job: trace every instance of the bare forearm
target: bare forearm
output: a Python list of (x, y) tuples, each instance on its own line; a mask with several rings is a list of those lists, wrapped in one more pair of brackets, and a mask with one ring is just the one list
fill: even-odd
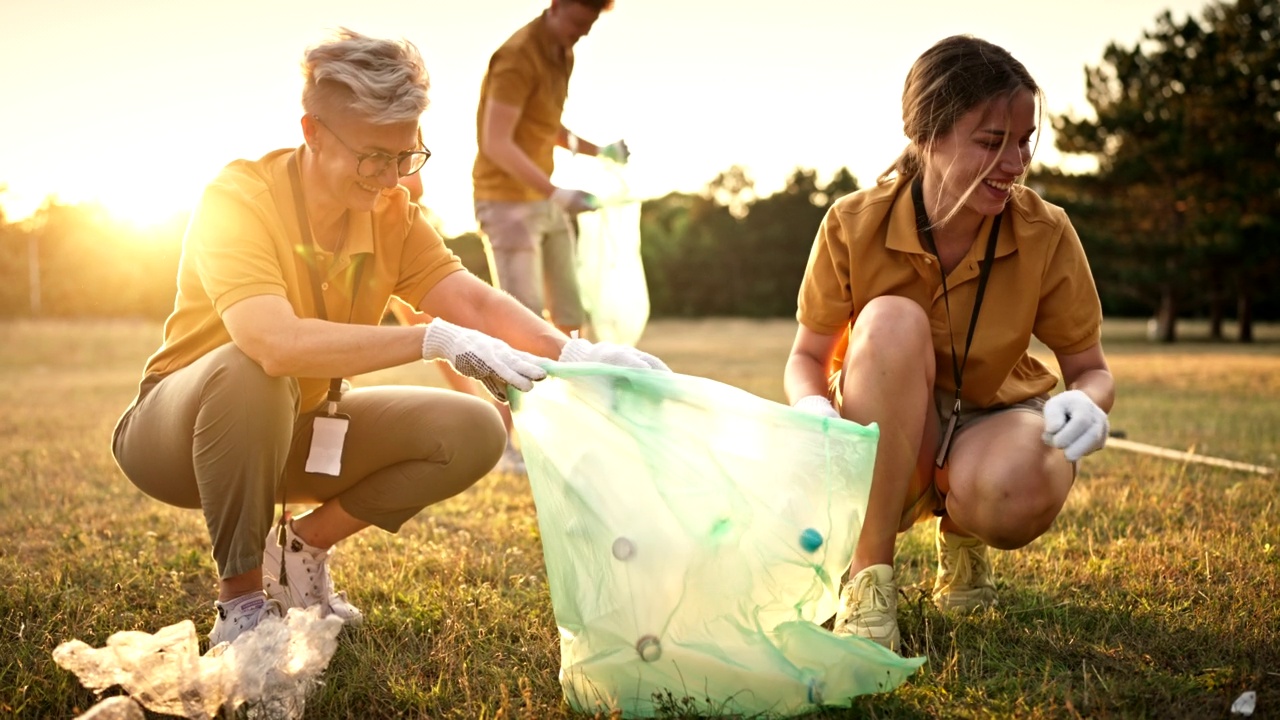
[(499, 138), (486, 143), (483, 151), (486, 156), (506, 172), (544, 196), (549, 196), (555, 189), (549, 178), (511, 139)]
[(794, 354), (789, 357), (784, 370), (784, 390), (789, 404), (794, 404), (801, 398), (812, 395), (826, 396), (828, 392), (827, 382), (825, 378), (823, 365), (814, 358), (803, 354)]
[(1104, 411), (1109, 413), (1114, 405), (1115, 395), (1115, 381), (1108, 369), (1093, 369), (1085, 372), (1078, 376), (1067, 388), (1082, 391)]
[(506, 292), (483, 293), (481, 301), (466, 308), (466, 315), (450, 321), (472, 327), (493, 337), (501, 339), (513, 347), (544, 358), (557, 359), (568, 338), (551, 324), (534, 314)]
[(286, 376), (322, 378), (347, 377), (392, 367), (422, 359), (423, 327), (388, 327), (344, 324), (306, 318), (288, 324), (284, 330), (249, 355), (257, 358), (268, 374), (281, 377)]
[(600, 150), (599, 146), (575, 134), (562, 126), (557, 138), (557, 145), (576, 153), (594, 156), (599, 155)]

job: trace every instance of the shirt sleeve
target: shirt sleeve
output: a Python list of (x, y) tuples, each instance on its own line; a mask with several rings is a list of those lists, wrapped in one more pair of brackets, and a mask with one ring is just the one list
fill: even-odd
[(487, 92), (489, 98), (502, 104), (523, 107), (532, 94), (536, 83), (534, 63), (523, 57), (517, 49), (503, 46), (491, 58), (488, 74), (488, 85)]
[(1052, 253), (1048, 257), (1033, 332), (1035, 336), (1057, 354), (1071, 354), (1084, 351), (1101, 341), (1102, 310), (1096, 286), (1081, 242), (1074, 228), (1064, 217), (1063, 230)]
[(261, 213), (261, 207), (242, 191), (223, 181), (215, 181), (206, 190), (192, 216), (187, 235), (185, 252), (189, 253), (200, 282), (212, 305), (219, 315), (236, 302), (257, 295), (271, 295), (286, 296), (286, 285), (272, 239)]
[(847, 325), (854, 309), (850, 281), (850, 254), (846, 230), (840, 221), (836, 207), (832, 207), (826, 213), (813, 244), (799, 292), (797, 316), (798, 322), (817, 333), (828, 335), (841, 332)]
[(461, 261), (446, 245), (440, 236), (427, 220), (419, 206), (411, 205), (409, 209), (411, 213), (408, 234), (406, 238), (402, 255), (401, 268), (393, 294), (407, 301), (416, 309), (420, 308), (423, 298), (441, 280), (448, 275), (465, 269)]

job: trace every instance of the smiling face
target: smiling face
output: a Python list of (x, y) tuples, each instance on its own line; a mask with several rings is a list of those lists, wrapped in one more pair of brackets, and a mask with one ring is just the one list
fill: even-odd
[(924, 189), (931, 216), (936, 222), (947, 216), (981, 222), (981, 217), (999, 214), (1011, 197), (1012, 185), (1027, 170), (1032, 152), (1032, 138), (1036, 129), (1037, 112), (1035, 92), (1023, 87), (1010, 95), (1001, 95), (979, 105), (960, 116), (950, 130), (935, 139), (925, 153)]
[(305, 116), (303, 123), (307, 144), (314, 154), (316, 179), (323, 200), (347, 210), (372, 211), (381, 196), (395, 188), (400, 181), (395, 162), (388, 163), (381, 173), (372, 177), (362, 176), (357, 170), (362, 156), (373, 153), (395, 157), (402, 153), (420, 150), (417, 121), (408, 121), (386, 124), (374, 124), (347, 114), (335, 113), (322, 118), (314, 115)]

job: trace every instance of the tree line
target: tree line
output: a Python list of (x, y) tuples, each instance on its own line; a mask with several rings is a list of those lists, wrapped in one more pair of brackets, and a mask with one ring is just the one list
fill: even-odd
[[(1093, 117), (1066, 115), (1050, 118), (1060, 151), (1095, 157), (1098, 171), (1078, 176), (1039, 167), (1026, 181), (1050, 201), (1067, 209), (1086, 247), (1107, 314), (1158, 317), (1160, 339), (1174, 341), (1178, 317), (1209, 317), (1214, 335), (1221, 338), (1224, 318), (1239, 320), (1241, 341), (1251, 340), (1252, 320), (1280, 318), (1280, 47), (1280, 0), (1240, 0), (1208, 4), (1200, 17), (1177, 22), (1166, 11), (1134, 45), (1110, 44), (1097, 65), (1083, 68)], [(643, 202), (641, 217), (642, 254), (653, 316), (793, 317), (798, 289), (810, 248), (823, 215), (836, 199), (859, 188), (858, 180), (845, 168), (823, 184), (813, 169), (797, 168), (778, 192), (762, 196), (746, 170), (736, 165), (717, 175), (700, 193), (675, 193)], [(184, 219), (144, 231), (114, 220), (95, 205), (62, 205), (51, 200), (31, 219), (11, 224), (0, 213), (0, 316), (135, 316), (163, 318), (171, 308)], [(477, 235), (465, 234), (449, 242), (472, 271), (488, 279), (484, 250)]]

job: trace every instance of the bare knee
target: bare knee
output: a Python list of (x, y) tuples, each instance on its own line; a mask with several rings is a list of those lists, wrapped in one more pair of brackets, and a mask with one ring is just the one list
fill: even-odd
[(929, 373), (928, 381), (932, 384), (935, 365), (930, 322), (923, 308), (910, 299), (896, 296), (884, 296), (872, 299), (860, 313), (852, 328), (849, 353), (851, 364), (869, 364), (885, 367), (922, 367)]
[(1026, 476), (1018, 477), (1009, 475), (1002, 478), (985, 478), (972, 483), (957, 482), (953, 475), (952, 492), (947, 495), (946, 505), (948, 514), (955, 524), (996, 549), (1009, 550), (1021, 548), (1047, 532), (1059, 513), (1065, 499), (1053, 490), (1053, 483), (1046, 481), (1028, 482)]

